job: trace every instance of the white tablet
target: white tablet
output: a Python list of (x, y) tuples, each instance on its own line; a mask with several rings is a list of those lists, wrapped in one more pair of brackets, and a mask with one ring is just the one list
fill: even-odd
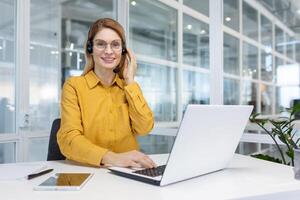
[(76, 190), (80, 190), (85, 184), (92, 176), (94, 174), (90, 173), (57, 173), (50, 177), (40, 184), (34, 187), (34, 190), (72, 190), (72, 191)]

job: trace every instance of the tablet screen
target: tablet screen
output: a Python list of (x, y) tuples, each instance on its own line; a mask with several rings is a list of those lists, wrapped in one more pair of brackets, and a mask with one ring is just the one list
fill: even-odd
[(51, 189), (55, 190), (64, 189), (69, 190), (67, 189), (72, 190), (72, 188), (76, 190), (81, 189), (81, 188), (85, 183), (90, 178), (92, 174), (90, 173), (56, 173), (56, 174), (50, 177), (35, 188), (36, 189), (40, 189), (51, 190)]

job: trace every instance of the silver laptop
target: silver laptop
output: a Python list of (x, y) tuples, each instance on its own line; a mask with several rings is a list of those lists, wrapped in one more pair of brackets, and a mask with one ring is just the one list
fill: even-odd
[(166, 163), (156, 168), (148, 169), (135, 169), (116, 167), (110, 167), (111, 172), (118, 175), (156, 185), (162, 186), (199, 176), (226, 168), (233, 156), (253, 108), (253, 106), (241, 105), (188, 105), (181, 123), (173, 146)]

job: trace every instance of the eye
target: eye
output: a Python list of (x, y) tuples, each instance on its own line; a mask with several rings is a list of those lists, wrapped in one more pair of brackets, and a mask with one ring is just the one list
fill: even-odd
[(107, 42), (102, 41), (98, 41), (97, 43), (96, 41), (96, 45), (95, 43), (96, 47), (101, 48), (105, 48), (107, 44), (105, 43)]
[(111, 46), (112, 48), (116, 49), (120, 49), (121, 47), (121, 46), (120, 42), (116, 41), (112, 41)]

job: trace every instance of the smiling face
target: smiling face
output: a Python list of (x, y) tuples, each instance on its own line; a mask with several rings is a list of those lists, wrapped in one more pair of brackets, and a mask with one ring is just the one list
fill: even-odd
[(92, 56), (95, 63), (95, 67), (109, 70), (113, 70), (117, 65), (119, 65), (121, 59), (122, 45), (122, 41), (120, 37), (117, 33), (117, 32), (109, 28), (103, 28), (96, 34), (93, 40), (93, 52)]

